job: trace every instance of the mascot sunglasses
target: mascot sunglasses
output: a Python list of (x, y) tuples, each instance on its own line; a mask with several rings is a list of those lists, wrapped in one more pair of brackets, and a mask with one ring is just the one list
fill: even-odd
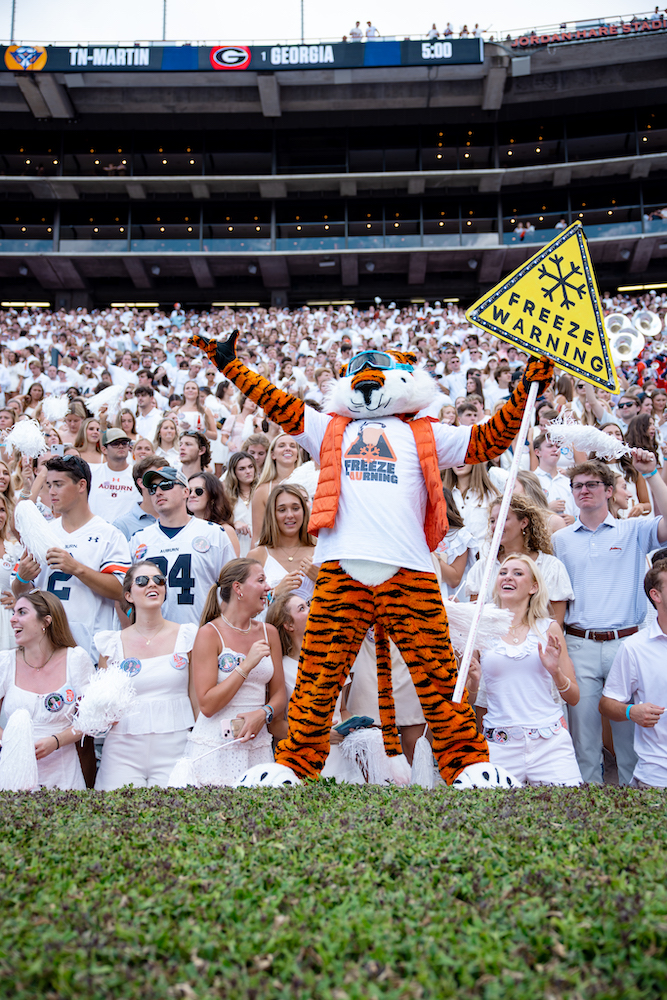
[(384, 369), (399, 369), (412, 371), (414, 366), (407, 364), (399, 363), (389, 354), (384, 352), (369, 350), (360, 353), (354, 356), (349, 363), (347, 369), (347, 375), (351, 376), (361, 371), (365, 368)]

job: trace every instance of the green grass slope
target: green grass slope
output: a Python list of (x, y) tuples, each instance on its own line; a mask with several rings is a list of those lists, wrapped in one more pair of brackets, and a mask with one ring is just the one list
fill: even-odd
[(537, 790), (503, 793), (345, 787), (322, 782), (290, 791), (220, 789), (78, 793), (0, 794), (2, 901), (0, 908), (0, 996), (21, 1000), (172, 998), (303, 998), (307, 1000), (470, 998), (526, 1000), (565, 998), (657, 998), (667, 995), (666, 797), (659, 792), (638, 793), (616, 788)]

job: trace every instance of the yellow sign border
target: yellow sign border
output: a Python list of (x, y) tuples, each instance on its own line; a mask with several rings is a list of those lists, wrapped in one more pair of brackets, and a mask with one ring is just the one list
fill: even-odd
[[(616, 394), (620, 389), (616, 370), (609, 348), (596, 281), (582, 224), (578, 221), (565, 229), (562, 233), (529, 259), (506, 278), (474, 303), (464, 314), (470, 323), (500, 339), (513, 344), (525, 352), (545, 356), (553, 360), (558, 367), (575, 374), (579, 378), (597, 387), (601, 387)], [(571, 239), (575, 233), (578, 242), (587, 286), (590, 296), (604, 360), (613, 377), (613, 383), (599, 378), (547, 350), (541, 349), (537, 350), (534, 345), (527, 345), (525, 340), (499, 329), (493, 324), (479, 316), (482, 309), (486, 310), (503, 294), (515, 285), (555, 250)]]

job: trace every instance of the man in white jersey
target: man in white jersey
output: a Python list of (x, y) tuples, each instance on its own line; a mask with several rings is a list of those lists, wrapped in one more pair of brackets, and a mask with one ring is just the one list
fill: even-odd
[(193, 517), (187, 512), (186, 503), (190, 492), (185, 474), (171, 467), (146, 472), (142, 482), (152, 497), (158, 519), (157, 523), (136, 532), (130, 540), (130, 549), (133, 562), (149, 560), (159, 567), (167, 579), (167, 593), (163, 614), (166, 619), (183, 624), (192, 622), (198, 624), (210, 587), (216, 583), (222, 567), (236, 557), (232, 546), (222, 526)]
[(17, 597), (35, 587), (51, 592), (62, 601), (75, 640), (97, 660), (97, 652), (92, 644), (95, 632), (119, 627), (113, 603), (122, 598), (122, 581), (131, 561), (127, 541), (117, 529), (92, 512), (88, 504), (91, 476), (88, 464), (76, 456), (52, 457), (46, 464), (46, 483), (53, 512), (57, 517), (48, 525), (61, 541), (62, 545), (47, 550), (47, 565), (43, 567), (27, 553), (20, 558), (12, 586)]

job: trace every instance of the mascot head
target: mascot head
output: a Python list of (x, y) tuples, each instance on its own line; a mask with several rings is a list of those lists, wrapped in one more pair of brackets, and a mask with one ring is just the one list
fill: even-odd
[(364, 418), (416, 413), (432, 401), (437, 391), (433, 380), (424, 370), (414, 369), (417, 360), (414, 354), (395, 351), (366, 350), (353, 356), (349, 363), (341, 369), (339, 380), (332, 383), (324, 407), (326, 411), (354, 418)]

